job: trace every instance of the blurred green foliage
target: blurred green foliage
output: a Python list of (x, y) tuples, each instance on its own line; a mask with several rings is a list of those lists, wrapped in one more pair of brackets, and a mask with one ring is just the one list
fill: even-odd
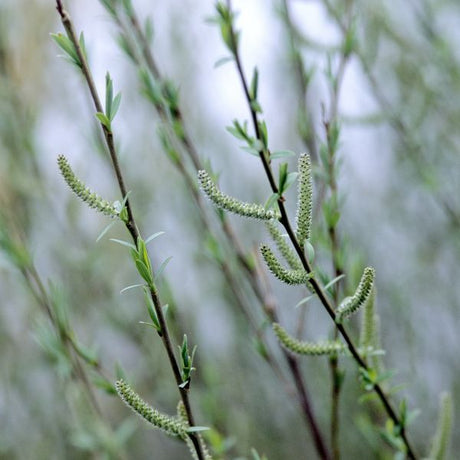
[[(257, 2), (260, 15), (248, 17), (245, 2), (236, 5), (241, 11), (240, 47), (257, 40), (259, 28), (264, 39), (276, 24), (274, 52), (244, 55), (248, 68), (258, 66), (255, 101), (261, 101), (271, 140), (280, 151), (309, 149), (316, 163), (327, 143), (322, 124), (321, 102), (328, 106), (330, 95), (324, 88), (341, 52), (349, 59), (338, 110), (341, 125), (338, 176), (340, 195), (329, 195), (322, 205), (335, 220), (343, 245), (335, 256), (346, 273), (345, 291), (353, 293), (367, 261), (377, 268), (377, 299), (386, 367), (398, 371), (392, 383), (401, 385), (409, 405), (422, 410), (411, 426), (411, 437), (419, 452), (429, 452), (440, 391), (449, 390), (455, 403), (460, 393), (460, 365), (457, 359), (460, 287), (458, 268), (460, 217), (459, 170), (459, 109), (460, 65), (457, 47), (460, 10), (455, 1), (386, 2), (325, 0), (316, 2), (291, 2), (291, 22), (287, 21), (283, 2)], [(60, 28), (51, 2), (21, 1), (0, 4), (0, 459), (119, 458), (188, 458), (185, 447), (137, 422), (114, 395), (113, 382), (127, 375), (142, 396), (169, 414), (175, 412), (177, 397), (164, 353), (151, 330), (138, 323), (149, 320), (141, 290), (119, 291), (139, 281), (122, 248), (109, 242), (107, 236), (95, 242), (108, 220), (85, 208), (66, 189), (54, 163), (58, 154), (64, 152), (105, 198), (119, 199), (81, 79), (59, 59), (48, 34)], [(217, 242), (222, 216), (194, 205), (190, 183), (198, 161), (211, 163), (228, 190), (262, 203), (271, 195), (253, 157), (242, 151), (223, 128), (245, 110), (230, 62), (215, 70), (212, 64), (229, 51), (217, 45), (218, 31), (202, 23), (213, 12), (209, 2), (185, 2), (180, 5), (137, 5), (147, 37), (153, 36), (153, 52), (159, 68), (154, 82), (138, 64), (142, 48), (94, 2), (72, 2), (69, 7), (85, 33), (90, 62), (95, 66), (101, 89), (108, 68), (124, 95), (113, 129), (119, 131), (121, 157), (136, 209), (147, 232), (167, 232), (152, 254), (156, 263), (174, 256), (158, 283), (176, 344), (181, 344), (186, 330), (189, 342), (198, 345), (194, 363), (192, 401), (199, 423), (213, 428), (206, 437), (217, 458), (314, 458), (314, 448), (294, 401), (283, 389), (287, 366), (279, 365), (280, 381), (268, 362), (281, 356), (245, 274), (232, 262), (229, 267), (240, 289), (233, 292), (224, 269), (231, 248)], [(342, 458), (392, 458), (391, 452), (374, 423), (386, 424), (379, 407), (371, 401), (355, 403), (362, 395), (355, 366), (343, 359), (345, 375), (340, 406)], [(330, 376), (326, 361), (307, 358), (301, 363), (319, 421), (327, 432), (330, 400)], [(247, 267), (260, 266), (251, 249), (269, 238), (258, 223), (229, 219), (241, 240)], [(295, 329), (298, 309), (293, 308), (305, 294), (270, 281), (284, 324)], [(330, 264), (331, 244), (325, 235), (332, 218), (324, 223), (317, 210), (312, 238), (327, 281), (336, 277)], [(330, 325), (319, 304), (311, 300), (298, 308), (305, 309), (304, 336), (319, 338), (328, 336)], [(325, 32), (316, 36), (307, 27), (310, 14), (324, 22)], [(460, 433), (454, 422), (451, 452), (460, 450)], [(184, 149), (192, 141), (197, 151), (184, 161)], [(344, 19), (352, 11), (353, 35), (346, 29)], [(125, 238), (122, 229), (114, 226), (109, 237)], [(320, 195), (321, 172), (316, 171), (315, 195)], [(241, 303), (249, 309), (250, 320), (238, 308)], [(206, 219), (214, 232), (204, 231)], [(266, 43), (251, 44), (261, 51)]]

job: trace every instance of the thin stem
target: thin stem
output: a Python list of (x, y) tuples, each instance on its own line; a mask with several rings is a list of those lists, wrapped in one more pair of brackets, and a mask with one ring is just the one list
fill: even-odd
[[(260, 133), (256, 111), (252, 108), (250, 95), (246, 78), (242, 66), (233, 27), (232, 26), (231, 31), (235, 61), (250, 113), (256, 138), (260, 141), (262, 141)], [(286, 198), (280, 197), (278, 200), (278, 205), (281, 213), (280, 222), (284, 227), (305, 270), (309, 275), (313, 271), (310, 263), (301, 248), (290, 223), (284, 203)], [(315, 293), (332, 320), (336, 323), (336, 316), (332, 305), (321, 285), (315, 277), (311, 277), (310, 283)], [(337, 324), (337, 328), (346, 343), (351, 354), (359, 366), (368, 371), (368, 367), (360, 355), (355, 345), (342, 324)], [(387, 413), (396, 425), (402, 426), (398, 416), (391, 404), (387, 396), (379, 384), (375, 384), (373, 389), (376, 393), (381, 401)], [(259, 155), (261, 160), (273, 193), (279, 193), (270, 165), (264, 152), (260, 150)], [(406, 445), (407, 455), (412, 459), (417, 458), (406, 435), (404, 427), (401, 427), (401, 437)], [(227, 0), (228, 7), (231, 11), (231, 1)]]
[[(182, 380), (181, 373), (174, 352), (169, 332), (163, 312), (162, 305), (155, 288), (151, 285), (150, 290), (150, 295), (153, 302), (160, 326), (160, 336), (166, 351), (187, 416), (188, 422), (190, 426), (196, 426), (191, 408), (189, 398), (188, 388), (180, 387)], [(84, 76), (94, 104), (97, 112), (104, 112), (93, 80), (91, 72), (81, 49), (72, 23), (69, 14), (63, 9), (62, 0), (56, 0), (57, 10), (61, 18), (62, 23), (68, 35), (74, 46), (81, 64), (81, 69)], [(120, 190), (123, 197), (126, 197), (127, 192), (118, 159), (114, 143), (113, 133), (101, 124), (107, 146)], [(125, 205), (128, 213), (128, 219), (126, 226), (136, 244), (139, 236), (139, 232), (129, 200), (128, 198)], [(204, 460), (204, 455), (202, 447), (196, 434), (190, 432), (189, 436), (194, 446), (199, 460)]]

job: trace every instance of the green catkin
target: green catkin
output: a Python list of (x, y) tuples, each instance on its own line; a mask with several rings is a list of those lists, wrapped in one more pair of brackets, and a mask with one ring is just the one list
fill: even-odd
[(302, 269), (298, 270), (290, 270), (283, 267), (278, 260), (270, 248), (263, 244), (260, 248), (263, 257), (270, 271), (280, 280), (288, 284), (292, 285), (307, 284), (307, 283), (311, 276), (306, 271)]
[(276, 244), (279, 251), (289, 265), (291, 269), (298, 270), (302, 270), (303, 268), (301, 263), (298, 257), (291, 249), (285, 237), (281, 233), (274, 222), (267, 222), (266, 226), (273, 240)]
[(261, 220), (266, 220), (279, 219), (280, 215), (278, 211), (270, 210), (265, 209), (262, 205), (251, 203), (246, 203), (224, 194), (219, 190), (207, 172), (201, 169), (198, 173), (198, 178), (200, 182), (202, 190), (215, 205), (227, 211), (246, 217), (250, 217)]
[[(182, 401), (179, 401), (177, 408), (177, 414), (179, 419), (189, 428), (187, 414), (185, 410), (185, 407)], [(197, 432), (197, 437), (201, 447), (205, 460), (213, 460), (209, 452), (202, 436)], [(193, 443), (188, 436), (185, 441), (194, 460), (199, 460)]]
[(187, 430), (188, 427), (183, 421), (161, 413), (153, 408), (140, 398), (140, 396), (132, 390), (130, 386), (122, 380), (118, 380), (115, 384), (116, 390), (122, 400), (135, 412), (147, 421), (168, 434), (172, 436), (177, 436), (186, 441), (188, 437)]
[(273, 323), (273, 329), (278, 339), (283, 346), (290, 351), (297, 354), (314, 356), (329, 355), (335, 355), (346, 352), (347, 349), (345, 345), (338, 341), (326, 341), (318, 343), (314, 343), (298, 340), (288, 334), (286, 330), (277, 323)]
[(90, 207), (110, 217), (115, 217), (119, 214), (111, 202), (103, 199), (95, 193), (91, 191), (87, 186), (76, 177), (67, 160), (63, 155), (59, 155), (57, 160), (60, 171), (64, 179), (73, 192)]
[(310, 156), (304, 153), (299, 156), (298, 165), (298, 198), (296, 220), (296, 234), (299, 244), (303, 249), (305, 241), (310, 239), (311, 233), (312, 214), (313, 206), (312, 196), (313, 192), (311, 164)]
[(432, 442), (432, 447), (429, 456), (429, 460), (443, 460), (447, 458), (447, 453), (452, 430), (453, 412), (453, 404), (451, 395), (448, 393), (443, 393), (441, 396), (440, 410), (435, 435)]
[(355, 312), (364, 305), (368, 301), (372, 291), (375, 277), (375, 270), (371, 267), (366, 267), (364, 271), (359, 284), (354, 295), (350, 297), (345, 298), (340, 305), (337, 310), (336, 322), (338, 323), (342, 322), (344, 318)]

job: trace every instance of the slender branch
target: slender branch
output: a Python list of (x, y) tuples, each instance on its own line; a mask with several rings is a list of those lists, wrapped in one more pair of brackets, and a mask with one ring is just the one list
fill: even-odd
[[(262, 142), (260, 133), (257, 115), (251, 104), (251, 99), (246, 78), (243, 70), (233, 27), (231, 29), (231, 37), (233, 44), (235, 62), (249, 109), (254, 131), (257, 139)], [(284, 227), (304, 268), (309, 274), (313, 271), (310, 263), (301, 248), (290, 223), (284, 203), (286, 198), (280, 197), (278, 200), (278, 204), (281, 214), (280, 222)], [(319, 282), (312, 276), (310, 283), (315, 293), (330, 317), (335, 323), (336, 317), (333, 306)], [(352, 340), (342, 324), (337, 324), (337, 328), (345, 341), (351, 354), (359, 366), (365, 370), (368, 370), (368, 366), (362, 358)], [(402, 426), (398, 416), (396, 412), (393, 408), (387, 396), (379, 384), (375, 384), (373, 389), (377, 394), (387, 413), (396, 425)], [(271, 188), (273, 193), (279, 193), (270, 165), (264, 152), (260, 150), (259, 154)], [(401, 429), (401, 437), (405, 444), (409, 458), (415, 459), (416, 457), (403, 427)], [(227, 0), (228, 9), (231, 10), (231, 1)]]
[[(182, 382), (181, 373), (174, 352), (169, 332), (163, 312), (162, 305), (155, 288), (150, 285), (150, 295), (152, 299), (158, 319), (160, 327), (160, 335), (172, 369), (187, 416), (189, 425), (193, 427), (195, 423), (189, 400), (188, 388), (181, 386)], [(57, 10), (61, 18), (62, 23), (68, 35), (74, 46), (80, 62), (82, 72), (84, 76), (94, 104), (97, 112), (103, 112), (103, 108), (96, 89), (88, 64), (80, 46), (72, 23), (69, 14), (64, 9), (61, 0), (56, 0)], [(123, 197), (127, 197), (127, 192), (118, 159), (116, 151), (112, 132), (107, 129), (102, 123), (101, 126), (120, 190)], [(139, 232), (129, 200), (128, 198), (125, 204), (128, 214), (128, 219), (126, 226), (136, 244), (140, 233)], [(204, 460), (204, 455), (202, 447), (197, 435), (191, 432), (189, 436), (195, 448), (199, 460)]]

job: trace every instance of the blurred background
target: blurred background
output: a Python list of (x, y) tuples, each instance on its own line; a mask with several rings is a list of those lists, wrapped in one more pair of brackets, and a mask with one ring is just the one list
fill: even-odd
[[(377, 303), (385, 367), (395, 371), (391, 384), (402, 386), (394, 401), (407, 398), (410, 408), (421, 410), (408, 432), (421, 457), (428, 451), (442, 391), (451, 391), (455, 402), (460, 391), (459, 324), (460, 195), (459, 190), (460, 58), (458, 54), (460, 7), (454, 0), (409, 1), (253, 0), (235, 1), (242, 59), (248, 79), (256, 65), (259, 71), (259, 96), (272, 150), (309, 151), (319, 166), (315, 194), (322, 190), (318, 152), (325, 141), (324, 121), (334, 96), (330, 85), (340, 66), (344, 40), (353, 29), (353, 50), (346, 61), (338, 99), (338, 117), (341, 124), (338, 179), (341, 215), (337, 230), (344, 249), (344, 292), (353, 290), (365, 265), (373, 265), (377, 273)], [(109, 221), (81, 203), (66, 186), (56, 166), (57, 154), (65, 154), (78, 176), (107, 200), (121, 199), (85, 85), (76, 68), (57, 56), (61, 53), (49, 34), (63, 30), (52, 1), (2, 0), (0, 12), (0, 459), (120, 458), (188, 459), (184, 446), (142, 423), (112, 393), (111, 383), (123, 372), (139, 393), (154, 406), (173, 415), (178, 397), (159, 337), (138, 321), (149, 321), (140, 290), (119, 291), (139, 280), (125, 248), (109, 241), (109, 237), (127, 239), (123, 226), (113, 226), (103, 238), (95, 242)], [(251, 447), (273, 459), (315, 458), (315, 450), (294, 398), (285, 388), (290, 376), (246, 274), (226, 254), (232, 252), (209, 202), (195, 203), (186, 178), (194, 178), (194, 164), (186, 154), (194, 149), (202, 163), (217, 173), (222, 190), (244, 200), (264, 203), (271, 194), (259, 160), (239, 148), (239, 142), (224, 129), (234, 120), (250, 118), (233, 62), (216, 67), (215, 62), (228, 55), (217, 28), (205, 19), (215, 14), (213, 1), (132, 2), (143, 30), (153, 30), (151, 48), (158, 71), (156, 85), (167, 81), (179, 95), (182, 125), (178, 127), (158, 111), (134, 56), (129, 57), (129, 34), (99, 2), (82, 0), (66, 2), (77, 30), (84, 31), (89, 60), (101, 96), (105, 89), (105, 72), (110, 71), (116, 92), (122, 91), (121, 107), (113, 126), (123, 171), (142, 233), (166, 232), (150, 245), (155, 266), (172, 255), (159, 287), (177, 344), (186, 332), (190, 343), (198, 347), (191, 397), (199, 425), (213, 426), (210, 442), (223, 458), (248, 458)], [(340, 412), (342, 458), (392, 458), (392, 453), (372, 423), (383, 424), (386, 418), (375, 406), (357, 402), (362, 393), (353, 361), (344, 358), (339, 361), (345, 373)], [(266, 272), (266, 291), (275, 301), (282, 324), (292, 332), (304, 318), (302, 337), (314, 340), (330, 336), (331, 322), (316, 301), (294, 308), (306, 294), (301, 288), (287, 288)], [(320, 424), (328, 438), (331, 380), (327, 358), (304, 358), (300, 364)], [(262, 223), (227, 217), (245, 255), (270, 239)], [(324, 273), (334, 277), (320, 208), (314, 220), (314, 245)], [(282, 379), (264, 357), (264, 345), (271, 351)], [(287, 208), (295, 215), (295, 186), (287, 195)], [(454, 427), (452, 452), (460, 450), (460, 431)], [(184, 125), (192, 149), (180, 137)], [(230, 268), (234, 285), (229, 285), (225, 267)], [(201, 208), (212, 225), (204, 228)], [(357, 337), (359, 319), (349, 327)]]

